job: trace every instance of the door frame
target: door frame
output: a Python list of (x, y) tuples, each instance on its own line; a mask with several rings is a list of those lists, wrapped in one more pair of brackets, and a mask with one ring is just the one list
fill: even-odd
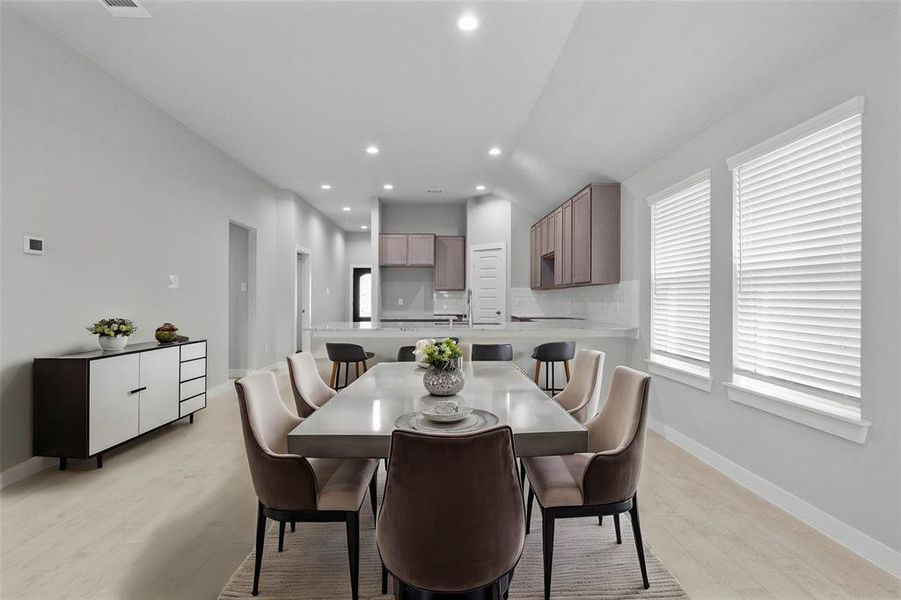
[[(255, 350), (258, 346), (257, 323), (257, 229), (252, 226), (238, 220), (229, 218), (228, 222), (229, 226), (234, 225), (248, 231), (248, 308), (248, 315), (247, 322), (248, 326), (247, 339), (247, 368), (228, 369), (229, 378), (243, 377), (253, 370), (259, 363), (259, 356)], [(230, 347), (230, 337), (227, 336), (227, 342)], [(230, 251), (230, 240), (228, 244)]]
[[(292, 347), (291, 354), (295, 353), (298, 347), (297, 332), (298, 325), (297, 321), (298, 303), (302, 300), (305, 310), (306, 322), (301, 324), (304, 328), (301, 340), (301, 348), (306, 351), (311, 351), (311, 332), (309, 328), (312, 321), (313, 312), (312, 303), (312, 250), (298, 244), (294, 248), (292, 266), (293, 274), (291, 279), (293, 283), (293, 309)], [(303, 299), (298, 298), (297, 289), (298, 285), (297, 264), (299, 256), (303, 256), (303, 266), (301, 275), (304, 284)]]
[[(497, 242), (476, 244), (469, 245), (469, 250), (468, 261), (470, 265), (469, 273), (470, 285), (468, 289), (474, 298), (476, 295), (475, 287), (477, 284), (475, 258), (475, 253), (478, 251), (496, 249), (501, 251), (503, 259), (505, 282), (503, 288), (503, 293), (504, 297), (501, 303), (503, 307), (503, 312), (501, 316), (501, 323), (505, 322), (509, 320), (509, 303), (510, 277), (509, 258), (507, 250), (508, 245), (506, 241), (501, 241)], [(475, 311), (470, 306), (470, 314), (475, 315)]]
[(372, 271), (372, 267), (370, 263), (350, 263), (348, 266), (348, 300), (347, 313), (349, 322), (353, 322), (353, 312), (354, 296), (353, 292), (354, 288), (354, 283), (353, 279), (354, 273), (354, 269), (361, 269), (365, 268), (370, 269), (370, 274)]

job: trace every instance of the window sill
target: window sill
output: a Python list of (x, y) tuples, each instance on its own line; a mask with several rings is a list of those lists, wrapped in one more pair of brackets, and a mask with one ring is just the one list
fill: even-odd
[(762, 383), (736, 375), (731, 382), (724, 383), (731, 400), (781, 417), (862, 445), (864, 444), (871, 422), (861, 418), (860, 410), (837, 402), (798, 391)]
[(705, 369), (675, 360), (653, 355), (645, 360), (649, 371), (653, 374), (667, 378), (701, 390), (706, 392), (710, 392), (712, 388), (712, 381), (709, 375), (709, 369)]

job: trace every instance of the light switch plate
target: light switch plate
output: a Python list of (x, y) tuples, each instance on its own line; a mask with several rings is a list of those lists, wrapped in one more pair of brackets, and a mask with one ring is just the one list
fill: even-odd
[(169, 275), (167, 279), (167, 288), (174, 289), (179, 287), (179, 275)]
[(248, 286), (247, 282), (241, 282), (240, 287), (240, 291), (245, 292), (247, 292), (248, 288)]
[(403, 298), (398, 298), (398, 306), (403, 306)]

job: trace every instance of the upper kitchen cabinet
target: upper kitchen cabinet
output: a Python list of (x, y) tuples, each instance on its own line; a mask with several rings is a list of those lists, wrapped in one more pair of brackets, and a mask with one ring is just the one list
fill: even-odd
[(531, 259), (532, 287), (543, 289), (563, 288), (576, 286), (618, 283), (620, 279), (620, 184), (591, 184), (582, 189), (572, 197), (533, 226)]
[(461, 291), (466, 289), (465, 278), (465, 236), (435, 236), (435, 291)]
[(380, 252), (379, 266), (402, 266), (431, 267), (435, 265), (435, 234), (380, 234), (379, 246)]

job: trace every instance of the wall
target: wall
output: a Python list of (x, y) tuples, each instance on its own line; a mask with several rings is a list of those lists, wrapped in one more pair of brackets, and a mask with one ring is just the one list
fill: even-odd
[(249, 278), (250, 233), (248, 229), (234, 224), (229, 224), (229, 265), (228, 288), (228, 329), (229, 333), (228, 348), (228, 367), (230, 371), (247, 369), (250, 363), (248, 354), (249, 318), (248, 284)]
[[(5, 469), (31, 456), (31, 361), (34, 356), (66, 353), (96, 347), (96, 342), (83, 328), (101, 316), (120, 315), (135, 319), (139, 329), (134, 342), (152, 340), (154, 329), (165, 320), (178, 324), (186, 336), (209, 338), (209, 385), (216, 385), (227, 378), (228, 276), (228, 233), (230, 220), (252, 228), (257, 238), (250, 287), (257, 295), (251, 312), (251, 366), (261, 366), (283, 359), (293, 344), (293, 293), (296, 244), (312, 249), (314, 286), (313, 306), (317, 320), (342, 316), (346, 291), (343, 232), (290, 192), (280, 192), (70, 48), (4, 5), (2, 9), (2, 263), (3, 287), (0, 389), (0, 468)], [(46, 236), (46, 252), (43, 256), (25, 255), (21, 246), (24, 233)], [(167, 274), (180, 275), (180, 288), (166, 289)]]
[(371, 237), (368, 232), (358, 233), (345, 233), (346, 247), (346, 258), (348, 265), (356, 264), (371, 265)]
[[(708, 449), (878, 541), (849, 534), (843, 541), (859, 539), (857, 550), (870, 554), (870, 559), (892, 555), (880, 543), (901, 551), (901, 483), (901, 450), (899, 446), (901, 342), (899, 260), (901, 245), (899, 119), (899, 55), (899, 19), (888, 19), (875, 24), (702, 133), (689, 142), (623, 183), (623, 204), (635, 227), (632, 246), (623, 252), (624, 277), (639, 277), (642, 290), (649, 289), (649, 213), (646, 197), (705, 168), (712, 168), (712, 209), (711, 372), (714, 382), (711, 394), (656, 376), (652, 393), (651, 418)], [(721, 383), (731, 376), (731, 240), (732, 218), (731, 177), (725, 166), (726, 158), (861, 93), (867, 97), (863, 128), (863, 265), (862, 414), (873, 423), (866, 444), (862, 446), (804, 426), (730, 401)], [(640, 369), (648, 353), (649, 297), (641, 294), (641, 336), (631, 360)], [(831, 524), (833, 535), (841, 531), (841, 524)]]
[[(436, 306), (436, 294), (434, 288), (434, 268), (384, 267), (380, 269), (381, 318), (406, 318), (429, 317), (434, 313)], [(381, 205), (381, 232), (386, 233), (434, 233), (438, 235), (466, 235), (467, 214), (464, 203), (452, 204), (448, 203), (438, 204), (387, 203), (383, 201)], [(399, 305), (397, 300), (402, 300), (403, 304)]]

